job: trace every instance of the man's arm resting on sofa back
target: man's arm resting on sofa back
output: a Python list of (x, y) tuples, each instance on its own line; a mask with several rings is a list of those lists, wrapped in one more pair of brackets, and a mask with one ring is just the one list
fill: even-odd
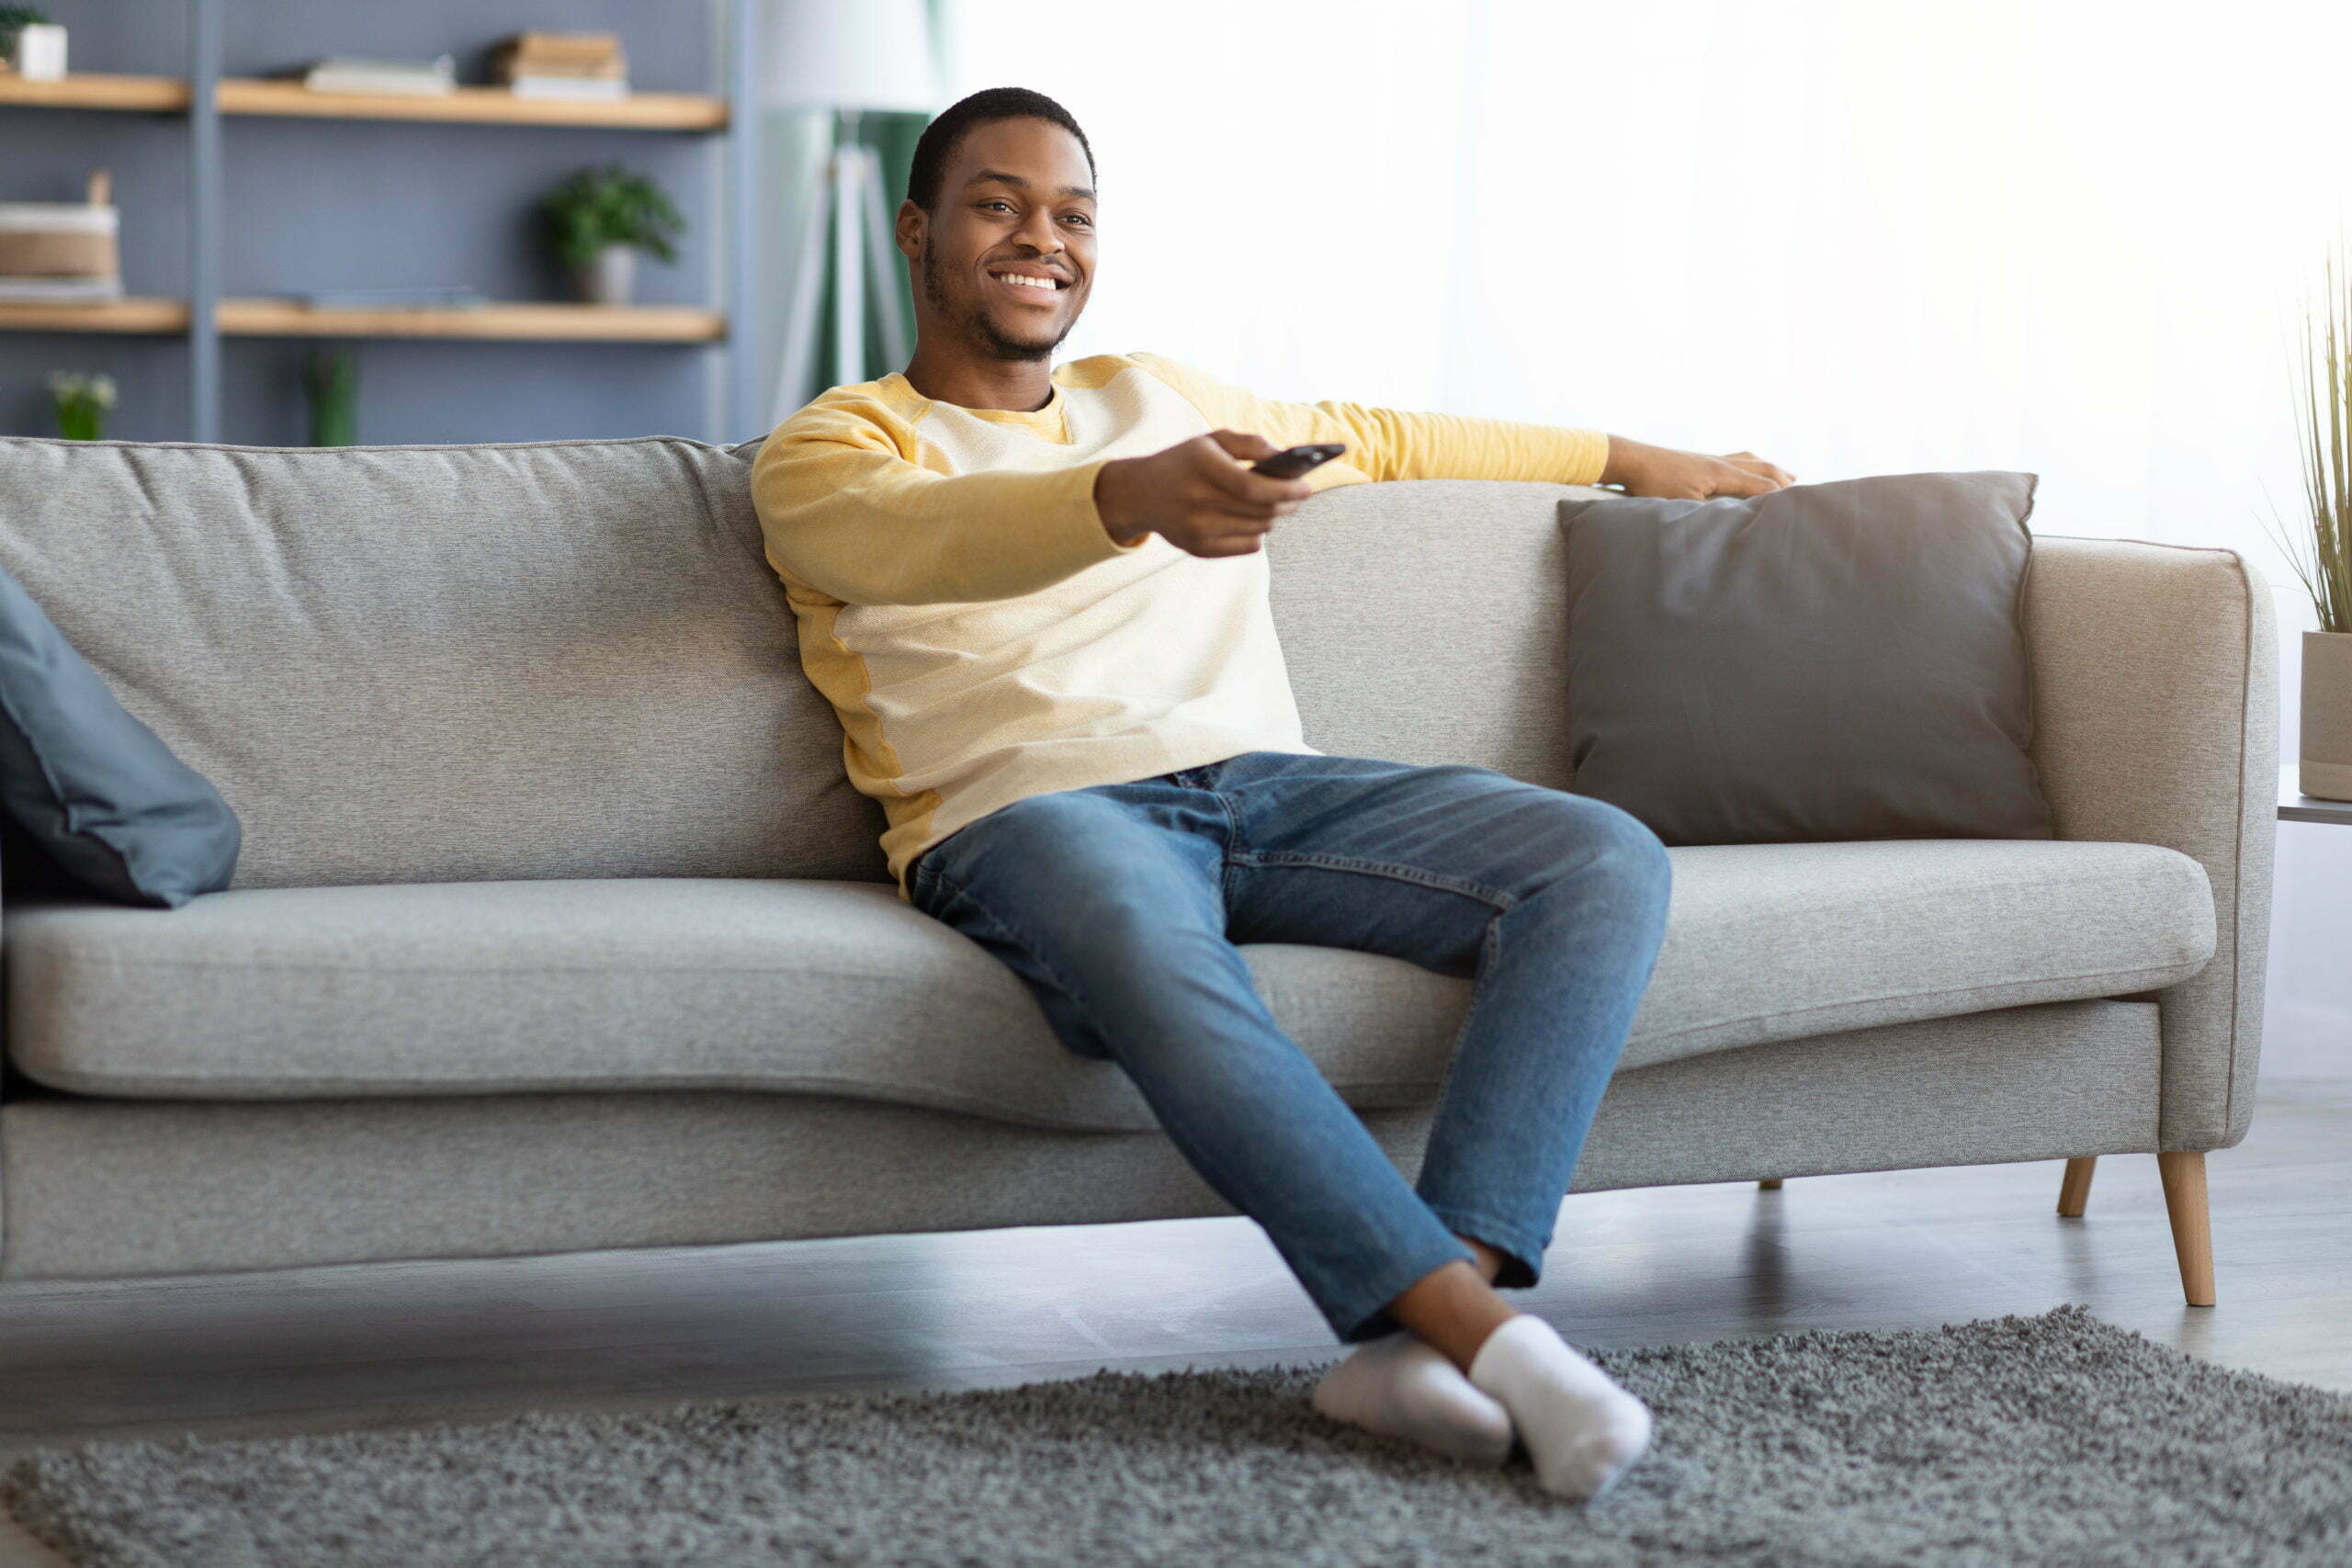
[(1133, 360), (1182, 393), (1215, 425), (1261, 436), (1273, 447), (1336, 441), (1349, 446), (1345, 462), (1377, 480), (1453, 479), (1623, 485), (1631, 494), (1688, 499), (1759, 494), (1795, 482), (1792, 475), (1749, 452), (1717, 457), (1646, 444), (1596, 430), (1450, 413), (1412, 412), (1338, 400), (1302, 403), (1266, 399), (1193, 367), (1155, 355), (1137, 353)]

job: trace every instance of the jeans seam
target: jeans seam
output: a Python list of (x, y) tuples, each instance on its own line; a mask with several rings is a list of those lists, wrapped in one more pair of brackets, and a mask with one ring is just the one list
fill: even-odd
[(1385, 863), (1315, 852), (1274, 852), (1243, 851), (1233, 856), (1246, 864), (1261, 867), (1339, 870), (1400, 881), (1468, 897), (1493, 906), (1499, 915), (1516, 907), (1520, 900), (1513, 894), (1467, 879), (1396, 863)]
[(1241, 843), (1242, 832), (1238, 813), (1224, 792), (1214, 790), (1210, 794), (1223, 810), (1227, 821), (1229, 834), (1221, 869), (1219, 891), (1221, 900), (1229, 913), (1232, 908), (1232, 886), (1235, 874), (1237, 847)]

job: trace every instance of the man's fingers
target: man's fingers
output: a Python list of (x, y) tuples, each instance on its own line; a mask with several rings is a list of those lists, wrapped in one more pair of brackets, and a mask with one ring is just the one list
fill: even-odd
[(1254, 434), (1218, 429), (1208, 433), (1208, 439), (1218, 446), (1229, 456), (1250, 463), (1260, 460), (1280, 450), (1264, 438)]
[(1747, 497), (1769, 493), (1781, 487), (1770, 477), (1733, 465), (1728, 475), (1713, 490), (1714, 494), (1739, 497)]
[(1279, 479), (1252, 472), (1245, 467), (1212, 457), (1200, 470), (1204, 478), (1226, 499), (1253, 507), (1266, 507), (1304, 500), (1312, 491), (1306, 479)]

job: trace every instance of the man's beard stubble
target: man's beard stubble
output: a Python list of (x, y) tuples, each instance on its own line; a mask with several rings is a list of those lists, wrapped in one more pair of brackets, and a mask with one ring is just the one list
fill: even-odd
[(926, 242), (920, 260), (925, 296), (932, 307), (967, 339), (981, 346), (993, 357), (1012, 362), (1047, 359), (1075, 324), (1074, 318), (1065, 323), (1059, 333), (1049, 341), (1040, 344), (1021, 341), (1005, 336), (982, 308), (975, 307), (960, 317), (956, 315), (942, 288), (930, 245)]

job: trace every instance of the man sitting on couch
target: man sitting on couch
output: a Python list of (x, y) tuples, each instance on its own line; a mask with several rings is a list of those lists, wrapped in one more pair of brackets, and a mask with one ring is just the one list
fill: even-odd
[[(1534, 1285), (1579, 1151), (1653, 967), (1668, 903), (1668, 859), (1655, 834), (1617, 807), (1470, 765), (1419, 766), (1324, 754), (1305, 742), (1272, 620), (1262, 537), (1314, 491), (1341, 482), (1443, 478), (1615, 483), (1640, 496), (1753, 495), (1792, 482), (1769, 461), (1674, 451), (1587, 430), (1333, 403), (1272, 402), (1155, 355), (1106, 355), (1049, 366), (1087, 302), (1098, 264), (1091, 149), (1066, 109), (1035, 92), (1001, 87), (952, 106), (922, 136), (895, 232), (914, 277), (920, 340), (906, 370), (824, 392), (766, 438), (752, 477), (769, 562), (789, 590), (807, 673), (840, 714), (851, 780), (885, 807), (884, 851), (902, 897), (979, 943), (1021, 976), (1065, 1047), (1121, 1066), (1202, 1179), (1262, 1227), (1342, 1343), (1362, 1345), (1316, 1388), (1318, 1411), (1477, 1463), (1501, 1464), (1522, 1441), (1545, 1489), (1587, 1497), (1608, 1486), (1646, 1447), (1650, 1412), (1536, 1316), (1515, 1312), (1494, 1289)], [(1408, 1184), (1353, 1111), (1268, 1012), (1235, 944), (1272, 941), (1375, 951), (1476, 982), (1416, 1186)], [(1346, 453), (1301, 479), (1265, 478), (1250, 465), (1289, 445), (1345, 444)], [(1241, 288), (1250, 262), (1222, 228), (1201, 245), (1202, 287)]]

